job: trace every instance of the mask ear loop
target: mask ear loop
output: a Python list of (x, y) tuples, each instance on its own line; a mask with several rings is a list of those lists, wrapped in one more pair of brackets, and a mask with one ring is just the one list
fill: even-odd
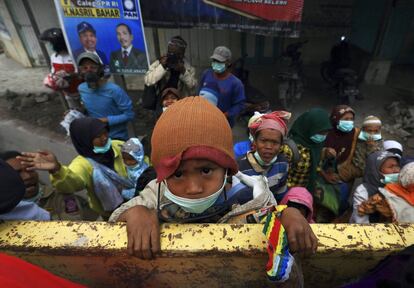
[(157, 214), (159, 219), (163, 219), (160, 217), (162, 217), (160, 209), (160, 195), (161, 187), (161, 183), (159, 183), (158, 187), (157, 202)]
[(224, 197), (225, 201), (229, 200), (228, 199), (227, 197), (226, 184), (228, 183), (227, 179), (228, 177), (232, 177), (233, 176), (228, 176), (228, 169), (226, 169), (224, 180), (225, 181), (223, 189)]

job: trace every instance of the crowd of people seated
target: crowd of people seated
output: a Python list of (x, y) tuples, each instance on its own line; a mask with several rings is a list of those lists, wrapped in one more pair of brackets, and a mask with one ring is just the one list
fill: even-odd
[[(224, 46), (216, 47), (211, 58), (211, 67), (203, 73), (197, 89), (194, 69), (184, 56), (187, 43), (177, 35), (168, 44), (168, 54), (153, 62), (145, 77), (146, 89), (155, 85), (158, 119), (152, 133), (151, 144), (151, 155), (144, 155), (145, 150), (139, 138), (129, 138), (126, 123), (134, 118), (131, 101), (125, 91), (105, 78), (101, 65), (94, 53), (82, 52), (77, 60), (84, 83), (80, 84), (78, 91), (87, 116), (71, 121), (69, 130), (72, 143), (78, 155), (69, 163), (61, 163), (53, 152), (5, 151), (1, 152), (0, 220), (99, 220), (127, 222), (129, 253), (148, 260), (160, 249), (159, 222), (192, 223), (262, 223), (265, 213), (276, 212), (285, 230), (291, 253), (313, 254), (316, 250), (318, 241), (308, 223), (405, 223), (414, 221), (414, 166), (403, 153), (403, 146), (396, 141), (383, 139), (381, 131), (382, 121), (376, 116), (367, 116), (360, 127), (356, 127), (355, 120), (356, 111), (351, 107), (343, 105), (334, 106), (330, 114), (322, 108), (313, 108), (300, 115), (290, 124), (291, 113), (287, 111), (271, 111), (265, 114), (255, 113), (248, 123), (249, 138), (239, 143), (233, 143), (232, 127), (241, 111), (245, 100), (243, 83), (231, 73), (231, 51)], [(47, 171), (50, 177), (51, 187), (40, 183), (37, 170)], [(170, 63), (167, 57), (176, 54), (176, 62)], [(86, 198), (76, 194), (82, 190), (87, 190)], [(362, 178), (362, 184), (355, 186), (355, 182)], [(33, 151), (40, 149), (33, 142)]]

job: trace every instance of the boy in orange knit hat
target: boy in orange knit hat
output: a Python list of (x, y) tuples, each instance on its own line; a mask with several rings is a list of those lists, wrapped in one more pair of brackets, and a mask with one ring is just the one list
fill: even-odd
[[(151, 160), (157, 173), (157, 178), (148, 184), (140, 194), (114, 211), (109, 220), (127, 222), (128, 240), (128, 252), (141, 258), (150, 259), (159, 249), (159, 221), (185, 223), (206, 223), (229, 222), (233, 216), (241, 215), (250, 208), (255, 209), (277, 204), (265, 181), (240, 173), (233, 153), (232, 132), (227, 120), (220, 110), (201, 97), (188, 97), (177, 102), (164, 112), (156, 124), (152, 137), (152, 149)], [(317, 240), (306, 220), (297, 208), (289, 207), (282, 212), (281, 221), (286, 230), (291, 251), (307, 253), (316, 251)], [(237, 174), (233, 179), (233, 184), (227, 183), (228, 176)]]

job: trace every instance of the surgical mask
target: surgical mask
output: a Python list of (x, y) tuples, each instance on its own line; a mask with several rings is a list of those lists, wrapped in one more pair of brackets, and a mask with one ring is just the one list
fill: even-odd
[(192, 199), (181, 197), (174, 195), (169, 189), (166, 182), (164, 182), (166, 187), (164, 194), (165, 197), (182, 208), (185, 211), (191, 213), (199, 214), (205, 211), (213, 205), (221, 194), (226, 184), (227, 173), (226, 171), (223, 184), (218, 191), (204, 198)]
[(215, 62), (212, 62), (211, 66), (214, 72), (218, 73), (219, 74), (223, 73), (226, 69), (226, 65), (225, 63), (217, 62), (213, 61)]
[(353, 130), (354, 126), (354, 121), (344, 120), (340, 120), (337, 126), (337, 129), (343, 132), (349, 132)]
[(259, 151), (255, 151), (254, 154), (254, 156), (259, 164), (262, 166), (269, 166), (276, 162), (276, 161), (278, 157), (277, 155), (272, 159), (268, 162), (265, 162), (261, 157), (258, 152)]
[(112, 141), (111, 138), (108, 138), (107, 143), (106, 142), (105, 146), (100, 147), (98, 146), (94, 146), (93, 151), (94, 153), (99, 154), (103, 154), (107, 152), (108, 152), (112, 145)]
[(361, 141), (366, 141), (370, 140), (374, 141), (378, 141), (382, 139), (382, 135), (380, 134), (370, 134), (364, 131), (361, 131), (358, 137), (358, 139), (363, 140)]
[(317, 143), (321, 143), (325, 141), (326, 137), (326, 135), (316, 134), (310, 137), (310, 138), (313, 142)]
[(383, 184), (396, 183), (398, 182), (399, 174), (400, 173), (391, 173), (389, 174), (383, 174), (384, 178), (382, 179), (381, 180), (381, 181)]
[(98, 84), (100, 77), (97, 72), (88, 72), (83, 75), (83, 77), (84, 79), (90, 89), (94, 89), (94, 90), (98, 88)]
[(139, 163), (135, 164), (137, 165), (130, 166), (126, 165), (127, 172), (129, 180), (130, 179), (134, 179), (137, 172), (138, 171), (142, 168), (141, 167)]

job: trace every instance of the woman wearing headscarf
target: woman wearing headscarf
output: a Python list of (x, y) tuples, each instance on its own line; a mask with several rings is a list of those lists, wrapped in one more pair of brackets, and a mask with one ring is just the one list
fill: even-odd
[(355, 113), (353, 109), (346, 105), (338, 105), (331, 111), (330, 120), (333, 128), (328, 132), (321, 158), (320, 169), (320, 177), (318, 177), (314, 195), (315, 197), (315, 217), (317, 222), (326, 223), (332, 222), (346, 211), (349, 205), (348, 203), (349, 193), (353, 183), (354, 178), (357, 173), (352, 161), (359, 133), (359, 129), (354, 127), (354, 121)]
[(354, 179), (353, 167), (352, 162), (360, 129), (354, 126), (355, 111), (350, 107), (346, 105), (338, 105), (332, 109), (330, 118), (333, 129), (328, 134), (325, 143), (325, 147), (323, 151), (323, 159), (335, 159), (339, 173), (334, 174), (334, 179), (329, 179), (335, 182), (339, 180), (346, 182), (352, 182)]
[[(315, 182), (317, 175), (317, 169), (319, 164), (321, 152), (328, 132), (332, 127), (330, 122), (328, 113), (324, 110), (320, 108), (314, 108), (299, 116), (293, 124), (288, 135), (289, 141), (282, 148), (282, 153), (286, 155), (289, 161), (290, 165), (288, 180), (288, 187), (300, 186), (301, 187), (306, 187), (308, 191), (312, 193), (314, 192)], [(295, 159), (296, 154), (299, 156)]]
[(363, 181), (356, 189), (353, 196), (353, 212), (349, 223), (354, 223), (365, 224), (374, 222), (378, 222), (378, 213), (373, 213), (372, 209), (374, 201), (367, 201), (372, 197), (378, 193), (380, 188), (383, 188), (386, 184), (397, 183), (400, 170), (400, 156), (387, 151), (378, 151), (369, 155), (366, 161), (366, 163)]
[(51, 182), (58, 192), (65, 193), (72, 193), (85, 189), (88, 191), (88, 201), (91, 209), (99, 213), (105, 220), (115, 208), (120, 205), (123, 201), (121, 194), (122, 189), (133, 187), (133, 183), (127, 179), (127, 173), (122, 158), (120, 148), (123, 142), (109, 138), (108, 125), (95, 118), (86, 117), (74, 120), (71, 124), (70, 129), (71, 140), (74, 146), (79, 155), (67, 166), (60, 164), (56, 157), (53, 153), (45, 151), (36, 153), (22, 153), (22, 164), (27, 165), (31, 170), (35, 169), (49, 171)]
[(250, 133), (253, 137), (252, 149), (244, 155), (242, 159), (238, 160), (239, 170), (245, 174), (250, 175), (265, 175), (269, 181), (269, 187), (278, 202), (283, 198), (287, 191), (287, 178), (289, 165), (284, 155), (279, 155), (280, 148), (287, 133), (287, 127), (286, 122), (292, 114), (284, 111), (275, 111), (264, 115), (254, 121), (249, 127)]

